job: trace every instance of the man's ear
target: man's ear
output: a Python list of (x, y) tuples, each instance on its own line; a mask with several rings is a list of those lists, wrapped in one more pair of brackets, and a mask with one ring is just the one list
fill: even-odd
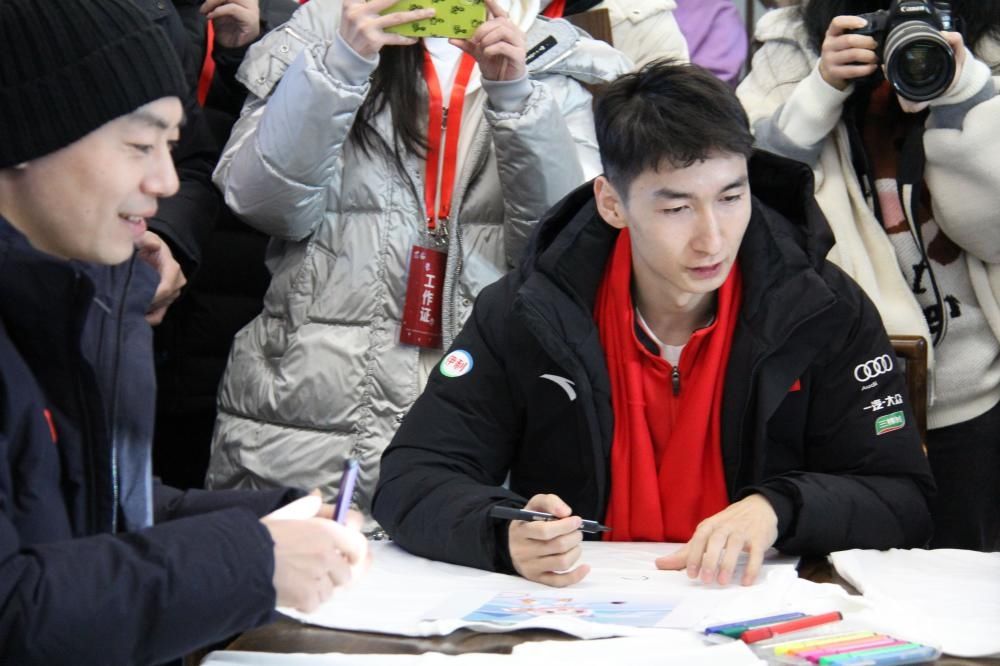
[(602, 175), (597, 177), (594, 181), (594, 191), (597, 210), (601, 217), (612, 227), (622, 229), (626, 227), (626, 221), (624, 200), (606, 177)]

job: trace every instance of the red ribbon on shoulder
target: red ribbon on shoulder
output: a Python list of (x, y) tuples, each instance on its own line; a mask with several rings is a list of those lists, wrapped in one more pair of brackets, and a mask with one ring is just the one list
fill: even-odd
[(551, 18), (562, 18), (565, 11), (566, 0), (554, 0), (542, 13), (542, 15)]

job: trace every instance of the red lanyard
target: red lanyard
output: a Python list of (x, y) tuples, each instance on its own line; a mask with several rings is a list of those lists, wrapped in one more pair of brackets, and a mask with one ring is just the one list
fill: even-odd
[(197, 90), (197, 98), (200, 105), (204, 107), (211, 85), (215, 71), (215, 65), (213, 57), (214, 37), (214, 28), (212, 19), (206, 22), (206, 48)]
[(566, 0), (553, 0), (542, 14), (549, 18), (562, 18), (565, 10)]
[(450, 210), (457, 165), (457, 156), (464, 101), (466, 88), (475, 65), (475, 60), (468, 54), (463, 54), (452, 88), (448, 107), (444, 107), (441, 87), (431, 55), (425, 49), (424, 58), (424, 74), (428, 90), (428, 147), (425, 178), (425, 202), (428, 215), (428, 231), (435, 231), (439, 220), (443, 221), (446, 229)]

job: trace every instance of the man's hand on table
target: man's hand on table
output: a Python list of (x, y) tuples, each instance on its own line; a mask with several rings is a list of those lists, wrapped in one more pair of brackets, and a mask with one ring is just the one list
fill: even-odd
[(764, 555), (777, 539), (777, 516), (769, 501), (763, 495), (753, 494), (731, 505), (724, 510), (702, 521), (689, 542), (678, 550), (655, 561), (658, 569), (675, 570), (686, 569), (689, 578), (697, 578), (706, 583), (716, 582), (725, 585), (731, 582), (740, 554), (747, 551), (748, 557), (741, 585), (752, 585), (761, 571)]
[(511, 521), (508, 529), (509, 550), (514, 567), (518, 574), (527, 579), (556, 587), (565, 587), (577, 583), (589, 573), (590, 567), (584, 564), (574, 567), (581, 557), (582, 534), (579, 530), (582, 518), (572, 515), (570, 507), (557, 496), (550, 494), (540, 494), (532, 497), (524, 508), (528, 510), (551, 513), (560, 519), (548, 521)]

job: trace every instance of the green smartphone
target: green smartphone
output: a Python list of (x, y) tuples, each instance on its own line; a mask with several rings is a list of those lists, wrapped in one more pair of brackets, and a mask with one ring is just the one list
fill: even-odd
[(386, 31), (412, 37), (442, 37), (466, 39), (471, 37), (479, 26), (487, 20), (487, 11), (484, 0), (401, 0), (382, 12), (383, 15), (398, 12), (431, 8), (436, 9), (436, 14), (432, 18), (404, 24), (387, 29)]

